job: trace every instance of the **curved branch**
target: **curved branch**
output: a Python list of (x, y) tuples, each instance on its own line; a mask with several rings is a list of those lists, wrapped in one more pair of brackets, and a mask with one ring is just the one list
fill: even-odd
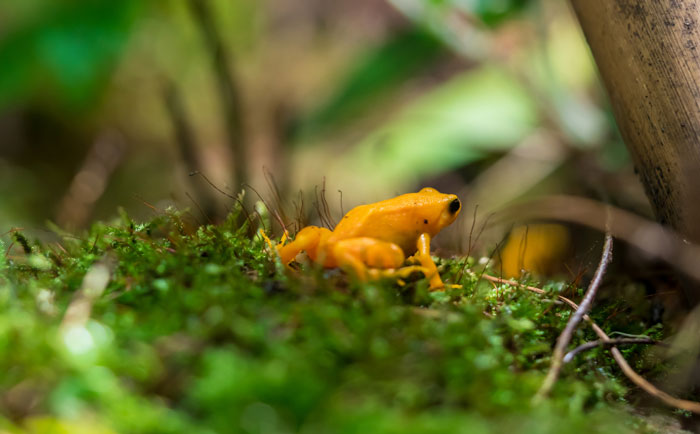
[(569, 320), (565, 328), (562, 332), (558, 339), (553, 353), (551, 366), (546, 378), (536, 396), (535, 400), (540, 400), (549, 394), (557, 379), (562, 368), (565, 351), (571, 340), (575, 330), (589, 310), (591, 306), (608, 266), (612, 259), (613, 243), (611, 233), (606, 233), (602, 256), (598, 266), (581, 303)]
[(627, 344), (649, 344), (666, 346), (668, 344), (649, 338), (617, 338), (607, 341), (599, 340), (585, 343), (568, 352), (563, 359), (563, 363), (568, 363), (572, 361), (574, 357), (580, 353), (600, 346), (605, 347)]
[[(648, 393), (670, 406), (695, 413), (700, 415), (700, 403), (693, 401), (685, 400), (677, 398), (659, 389), (635, 372), (633, 368), (629, 365), (620, 351), (615, 346), (611, 350), (614, 359), (624, 374), (629, 380)], [(504, 279), (489, 275), (483, 274), (483, 278), (490, 281), (522, 288), (535, 293), (546, 295), (547, 291), (531, 286), (523, 285), (515, 281)], [(588, 315), (584, 315), (583, 319), (589, 323), (594, 332), (598, 335), (600, 339), (607, 342), (612, 340)], [(575, 310), (579, 307), (575, 302), (561, 295), (557, 295), (557, 299), (565, 303)]]
[[(699, 0), (660, 1), (656, 0), (625, 0), (605, 1), (571, 0), (609, 95), (617, 123), (654, 211), (659, 222), (672, 227), (686, 238), (696, 243), (700, 242), (700, 201), (700, 185), (697, 181), (697, 174), (700, 170), (700, 59)], [(684, 288), (692, 304), (700, 301), (700, 285)]]

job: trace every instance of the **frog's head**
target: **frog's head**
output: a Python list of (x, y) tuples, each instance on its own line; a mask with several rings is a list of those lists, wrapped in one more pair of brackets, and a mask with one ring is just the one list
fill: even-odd
[(432, 188), (427, 187), (420, 190), (417, 194), (421, 195), (421, 202), (423, 203), (422, 212), (425, 224), (429, 226), (433, 234), (437, 233), (445, 227), (455, 221), (461, 210), (461, 203), (457, 196), (453, 194), (443, 194)]

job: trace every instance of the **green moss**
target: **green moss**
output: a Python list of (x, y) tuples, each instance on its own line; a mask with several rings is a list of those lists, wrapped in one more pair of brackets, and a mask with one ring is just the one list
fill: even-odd
[[(195, 227), (179, 213), (170, 211), (148, 223), (137, 224), (123, 214), (119, 222), (95, 225), (82, 239), (64, 235), (59, 246), (37, 245), (24, 255), (0, 258), (0, 382), (2, 415), (9, 430), (35, 423), (85, 421), (122, 432), (399, 432), (633, 432), (644, 428), (644, 423), (624, 410), (626, 388), (607, 354), (601, 351), (588, 352), (566, 368), (549, 402), (534, 408), (530, 401), (545, 376), (552, 345), (570, 313), (550, 299), (505, 286), (495, 288), (471, 272), (461, 273), (462, 260), (441, 260), (444, 278), (454, 282), (462, 274), (464, 288), (431, 294), (420, 275), (401, 287), (390, 281), (359, 284), (337, 271), (304, 267), (297, 273), (286, 272), (266, 253), (263, 242), (236, 225), (236, 213), (220, 226)], [(88, 269), (104, 257), (115, 264), (111, 282), (93, 305), (89, 322), (73, 331), (58, 328)], [(600, 309), (599, 321), (607, 329), (619, 326), (605, 320), (605, 313), (617, 300)], [(595, 338), (587, 329), (581, 329), (576, 341)], [(630, 347), (627, 357), (639, 357), (641, 348)], [(645, 331), (637, 320), (634, 332)]]

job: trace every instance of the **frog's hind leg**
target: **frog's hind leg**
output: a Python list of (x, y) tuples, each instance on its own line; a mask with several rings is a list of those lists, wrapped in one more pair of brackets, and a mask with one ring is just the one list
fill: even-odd
[(378, 277), (378, 269), (395, 269), (401, 267), (405, 261), (405, 256), (402, 250), (398, 245), (388, 242), (366, 237), (359, 237), (339, 241), (333, 245), (332, 252), (337, 265), (342, 268), (352, 270), (360, 280), (366, 280), (371, 277)]
[(300, 252), (305, 251), (310, 258), (315, 261), (318, 261), (319, 246), (331, 233), (330, 229), (314, 226), (307, 226), (300, 231), (296, 236), (294, 240), (285, 245), (278, 245), (277, 250), (282, 262), (286, 265), (293, 261)]

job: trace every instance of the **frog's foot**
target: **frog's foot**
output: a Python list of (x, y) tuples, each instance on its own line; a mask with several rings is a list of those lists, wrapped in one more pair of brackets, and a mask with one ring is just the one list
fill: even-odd
[(405, 262), (412, 265), (420, 264), (421, 263), (418, 257), (417, 258), (418, 254), (417, 252), (416, 254), (407, 258)]
[[(371, 279), (390, 278), (396, 278), (397, 282), (400, 286), (405, 286), (406, 283), (404, 279), (406, 279), (414, 273), (419, 272), (426, 276), (428, 275), (429, 270), (422, 266), (418, 265), (410, 265), (395, 269), (367, 269), (368, 275)], [(462, 288), (462, 285), (456, 284), (443, 284), (443, 286), (430, 287), (431, 291), (447, 289), (457, 289)]]
[(411, 265), (395, 269), (393, 268), (385, 269), (373, 268), (367, 270), (370, 277), (374, 279), (385, 278), (395, 278), (399, 280), (402, 280), (407, 278), (415, 272), (419, 272), (425, 275), (427, 271), (424, 267), (415, 265)]
[[(360, 280), (374, 279), (386, 277), (404, 279), (416, 272), (422, 272), (430, 281), (430, 290), (443, 290), (445, 286), (440, 278), (438, 271), (429, 254), (429, 238), (427, 242), (428, 247), (419, 252), (408, 262), (415, 265), (402, 266), (406, 261), (402, 250), (397, 244), (366, 237), (359, 237), (339, 241), (333, 245), (332, 252), (336, 264), (342, 268), (349, 269), (355, 273)], [(421, 252), (427, 251), (427, 256)]]
[[(279, 257), (278, 253), (280, 248), (284, 246), (289, 236), (288, 231), (285, 229), (280, 241), (275, 244), (267, 235), (262, 228), (257, 232), (262, 238), (267, 245), (268, 248), (271, 255), (275, 255)], [(285, 262), (286, 267), (291, 269), (290, 264)]]
[(286, 231), (280, 242), (275, 248), (280, 257), (282, 262), (286, 265), (293, 261), (300, 252), (305, 251), (312, 260), (316, 260), (319, 246), (326, 237), (331, 233), (328, 229), (314, 226), (307, 226), (297, 233), (295, 239), (287, 244), (285, 244), (288, 237)]
[(258, 232), (258, 233), (267, 245), (271, 253), (272, 252), (276, 252), (276, 247), (274, 243), (272, 241), (266, 234), (264, 230), (265, 229), (260, 228)]
[(430, 290), (433, 291), (442, 291), (446, 289), (460, 289), (464, 287), (460, 284), (445, 284), (443, 282), (441, 286), (433, 286), (431, 283)]
[(275, 252), (285, 245), (286, 242), (289, 238), (289, 232), (285, 229), (280, 241), (275, 244), (272, 240), (268, 237), (263, 228), (260, 228), (258, 233), (269, 248), (271, 252)]
[(286, 228), (284, 231), (282, 237), (281, 236), (280, 240), (277, 245), (277, 249), (278, 249), (285, 245), (286, 242), (289, 238), (289, 233)]
[(430, 235), (426, 233), (419, 235), (417, 246), (417, 252), (412, 256), (407, 259), (407, 262), (411, 264), (419, 264), (425, 270), (424, 273), (430, 282), (430, 289), (431, 291), (444, 289), (444, 285), (439, 275), (437, 268), (430, 255)]
[[(436, 266), (430, 254), (430, 244), (431, 238), (429, 234), (424, 233), (419, 236), (417, 243), (417, 252), (413, 256), (409, 258), (409, 262), (414, 263), (420, 263), (422, 267), (427, 270), (425, 274), (430, 281), (430, 291), (443, 290), (447, 287), (442, 281)], [(448, 285), (448, 287), (456, 287), (453, 285)]]

